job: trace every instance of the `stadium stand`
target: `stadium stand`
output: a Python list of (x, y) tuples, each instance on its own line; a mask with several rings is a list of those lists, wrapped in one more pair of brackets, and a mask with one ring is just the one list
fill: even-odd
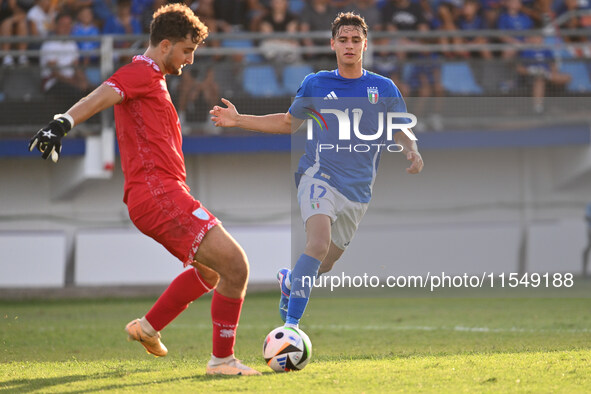
[(467, 62), (449, 62), (442, 65), (441, 73), (442, 77), (442, 83), (444, 88), (448, 93), (460, 95), (480, 95), (485, 91), (477, 84), (471, 69)]
[(564, 62), (561, 67), (561, 71), (571, 75), (571, 80), (567, 87), (567, 91), (575, 93), (587, 93), (591, 92), (591, 80), (589, 76), (589, 68), (584, 62), (580, 61), (572, 61), (568, 62)]
[[(374, 211), (398, 216), (406, 208), (425, 211), (424, 222), (411, 231), (430, 232), (431, 240), (439, 246), (443, 230), (429, 228), (433, 213), (441, 222), (450, 221), (453, 232), (464, 217), (473, 215), (478, 222), (473, 227), (491, 234), (501, 234), (512, 241), (516, 251), (521, 224), (514, 221), (528, 215), (518, 210), (527, 203), (512, 196), (522, 196), (528, 169), (546, 169), (547, 182), (531, 188), (537, 193), (549, 190), (538, 202), (550, 206), (545, 215), (553, 218), (555, 207), (570, 211), (580, 202), (555, 199), (556, 181), (571, 187), (570, 193), (591, 178), (591, 166), (582, 150), (561, 157), (562, 148), (589, 148), (589, 97), (591, 93), (589, 28), (555, 28), (553, 18), (531, 31), (498, 31), (496, 20), (501, 8), (499, 0), (483, 0), (484, 26), (474, 30), (467, 29), (447, 30), (437, 27), (437, 8), (432, 9), (428, 32), (373, 30), (364, 67), (376, 71), (375, 56), (384, 51), (403, 84), (412, 84), (417, 64), (436, 65), (441, 71), (445, 99), (417, 96), (417, 89), (406, 95), (409, 112), (421, 110), (427, 124), (419, 136), (421, 149), (425, 148), (434, 164), (426, 175), (433, 186), (424, 193), (426, 199), (443, 191), (443, 200), (411, 201), (399, 211), (392, 210), (391, 201), (398, 201), (401, 196), (393, 193)], [(48, 166), (25, 148), (30, 135), (61, 109), (41, 91), (39, 48), (48, 38), (37, 36), (10, 36), (0, 36), (0, 63), (10, 57), (0, 71), (0, 158), (8, 163), (4, 172), (3, 207), (0, 229), (13, 233), (16, 223), (24, 228), (47, 228), (67, 232), (58, 236), (59, 243), (81, 229), (113, 226), (119, 231), (129, 225), (126, 214), (121, 214), (120, 177), (115, 173), (114, 182), (94, 183), (103, 173), (85, 179), (81, 205), (76, 199), (72, 205), (55, 196), (63, 186), (55, 174), (85, 170), (86, 160), (101, 150), (98, 143), (91, 152), (87, 139), (102, 139), (101, 131), (111, 130), (112, 115), (98, 116), (71, 131), (58, 167)], [(184, 69), (200, 84), (211, 69), (221, 97), (229, 98), (241, 112), (255, 114), (285, 112), (304, 77), (310, 72), (335, 68), (326, 22), (319, 31), (311, 28), (309, 15), (304, 15), (311, 1), (290, 1), (290, 10), (309, 22), (307, 32), (264, 34), (254, 28), (265, 9), (247, 9), (239, 14), (227, 6), (224, 15), (213, 15), (211, 37), (195, 52), (195, 64)], [(203, 113), (207, 111), (202, 102), (187, 107), (188, 134), (183, 145), (196, 193), (212, 200), (227, 196), (218, 207), (229, 223), (249, 226), (243, 233), (252, 233), (252, 225), (275, 220), (288, 198), (275, 197), (283, 180), (287, 190), (292, 183), (276, 163), (291, 152), (291, 136), (263, 136), (235, 129), (216, 136), (207, 135)], [(548, 112), (531, 114), (530, 87), (516, 84), (515, 60), (502, 59), (503, 51), (512, 45), (500, 42), (500, 36), (544, 34), (543, 48), (552, 50), (561, 70), (573, 77), (566, 87), (547, 86)], [(57, 39), (101, 41), (100, 49), (81, 50), (81, 56), (98, 58), (98, 62), (84, 68), (87, 78), (95, 85), (133, 55), (140, 54), (146, 35), (114, 36), (103, 34), (93, 37), (51, 37)], [(266, 58), (261, 42), (273, 38), (298, 40), (302, 45), (294, 49), (302, 61), (290, 63)], [(72, 271), (72, 249), (60, 247), (59, 270), (68, 262), (67, 275), (53, 278), (52, 286), (72, 285), (83, 271)], [(169, 89), (177, 108), (183, 79), (174, 77), (168, 79)], [(495, 102), (503, 123), (492, 129), (491, 108)], [(94, 23), (102, 27), (113, 10), (102, 10)], [(502, 213), (501, 220), (476, 213), (478, 208)], [(559, 123), (565, 113), (580, 124), (565, 126)], [(32, 260), (27, 240), (21, 247), (23, 260)], [(468, 182), (457, 176), (458, 170), (477, 173)], [(26, 41), (27, 65), (18, 65), (24, 47), (20, 41)], [(442, 127), (432, 127), (432, 114), (442, 115)], [(502, 259), (490, 254), (483, 265), (493, 265)], [(213, 1), (217, 11), (234, 0)], [(474, 232), (470, 226), (458, 233), (457, 240)], [(499, 224), (497, 230), (482, 225), (487, 219)], [(47, 217), (42, 212), (49, 205), (57, 217)], [(32, 165), (44, 169), (32, 180)], [(552, 227), (552, 235), (563, 233), (559, 225)], [(574, 155), (581, 167), (569, 168)], [(237, 184), (242, 205), (235, 205)], [(456, 35), (467, 40), (438, 40)], [(274, 178), (259, 175), (277, 169)], [(530, 147), (559, 150), (550, 154)], [(516, 253), (503, 251), (505, 262)], [(465, 254), (466, 267), (476, 259)], [(91, 255), (101, 259), (98, 249), (89, 251)], [(115, 44), (124, 41), (133, 44), (118, 48)], [(405, 184), (396, 193), (416, 187)], [(571, 233), (576, 234), (578, 222), (573, 221)], [(391, 2), (382, 0), (373, 3), (378, 7)], [(538, 242), (549, 249), (557, 243)], [(431, 2), (421, 1), (422, 13)], [(466, 162), (453, 161), (459, 156), (467, 156)], [(470, 182), (487, 181), (474, 188)], [(514, 264), (498, 269), (515, 270)], [(246, 160), (241, 154), (257, 155)], [(14, 219), (14, 211), (25, 219)], [(487, 40), (469, 40), (484, 36)]]
[(303, 79), (309, 74), (314, 72), (313, 68), (308, 64), (300, 64), (296, 65), (286, 65), (283, 69), (282, 76), (282, 80), (284, 91), (290, 93), (291, 95), (295, 95), (295, 93), (298, 89)]
[(17, 102), (29, 102), (42, 99), (43, 97), (40, 89), (42, 83), (40, 74), (32, 71), (30, 67), (22, 68), (9, 69), (3, 77), (2, 91), (6, 100)]
[(275, 69), (269, 65), (257, 65), (255, 66), (246, 66), (244, 70), (243, 79), (243, 87), (245, 92), (255, 97), (271, 97), (284, 95), (284, 91), (278, 80)]
[[(366, 69), (380, 71), (373, 67), (374, 55), (386, 53), (395, 64), (392, 76), (407, 97), (444, 95), (448, 97), (461, 96), (491, 97), (500, 96), (530, 96), (531, 88), (520, 83), (515, 68), (516, 59), (503, 59), (503, 54), (513, 44), (502, 44), (505, 36), (519, 37), (523, 45), (515, 50), (528, 49), (525, 40), (531, 30), (499, 30), (498, 18), (504, 9), (498, 1), (480, 2), (476, 18), (458, 4), (447, 1), (435, 6), (426, 2), (416, 2), (421, 6), (412, 8), (428, 26), (427, 31), (406, 30), (402, 32), (384, 29), (397, 23), (385, 17), (385, 11), (392, 9), (393, 2), (384, 0), (371, 2), (382, 14), (383, 19), (372, 28), (372, 38), (366, 56)], [(264, 113), (295, 94), (302, 79), (310, 72), (334, 67), (328, 32), (310, 28), (311, 17), (328, 17), (319, 11), (321, 2), (298, 1), (289, 1), (289, 10), (300, 23), (296, 33), (261, 33), (260, 23), (270, 11), (265, 6), (266, 2), (247, 2), (241, 12), (224, 9), (225, 2), (215, 3), (205, 12), (206, 2), (195, 5), (195, 10), (210, 25), (212, 33), (205, 46), (197, 51), (195, 64), (185, 69), (194, 70), (198, 81), (204, 76), (203, 69), (213, 69), (220, 96), (246, 102), (248, 109)], [(11, 136), (40, 126), (55, 109), (40, 88), (39, 63), (39, 47), (53, 35), (50, 28), (48, 35), (0, 36), (0, 60), (6, 60), (6, 65), (0, 68), (0, 115), (3, 119), (0, 130), (4, 136)], [(544, 36), (540, 49), (550, 50), (561, 71), (572, 76), (566, 88), (549, 84), (544, 95), (581, 97), (591, 92), (589, 30), (585, 23), (571, 23), (589, 20), (589, 11), (580, 6), (569, 14), (565, 13), (565, 1), (553, 1), (552, 9), (534, 10), (529, 3), (523, 9), (535, 22), (535, 31)], [(67, 37), (79, 43), (97, 41), (107, 37), (113, 38), (102, 41), (100, 49), (82, 49), (80, 55), (85, 74), (91, 85), (99, 85), (102, 76), (110, 73), (132, 55), (139, 53), (145, 35), (111, 36), (104, 34), (97, 36)], [(264, 42), (293, 40), (302, 44), (293, 48), (295, 62), (269, 57)], [(88, 24), (102, 28), (117, 12), (117, 1), (94, 15), (94, 20)], [(359, 10), (368, 10), (365, 0), (364, 7), (357, 7), (357, 2), (328, 1), (332, 13), (350, 6)], [(429, 73), (441, 72), (441, 85), (432, 85), (428, 90), (420, 89)], [(70, 10), (59, 2), (51, 11), (55, 15), (65, 11), (75, 16), (81, 9), (75, 7)], [(174, 100), (178, 100), (179, 82), (171, 78), (169, 87)], [(25, 53), (29, 65), (19, 65), (15, 59)], [(455, 12), (445, 14), (445, 23), (438, 19), (444, 7)], [(200, 133), (199, 127), (190, 127), (191, 133)], [(190, 123), (197, 118), (188, 114)], [(88, 58), (95, 59), (89, 64), (84, 64)], [(381, 47), (373, 53), (375, 45)], [(150, 6), (143, 11), (150, 12)], [(121, 45), (125, 41), (131, 45)]]

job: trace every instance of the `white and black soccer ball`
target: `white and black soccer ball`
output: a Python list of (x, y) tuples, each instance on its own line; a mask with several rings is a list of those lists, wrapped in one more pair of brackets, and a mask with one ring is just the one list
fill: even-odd
[(283, 372), (301, 370), (308, 364), (312, 354), (312, 346), (309, 337), (300, 329), (281, 326), (271, 331), (267, 336), (263, 345), (263, 356), (268, 366), (276, 372)]

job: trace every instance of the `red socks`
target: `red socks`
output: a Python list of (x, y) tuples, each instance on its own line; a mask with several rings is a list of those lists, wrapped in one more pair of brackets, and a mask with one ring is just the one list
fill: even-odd
[[(209, 286), (201, 277), (195, 269), (189, 269), (180, 274), (168, 287), (145, 316), (146, 319), (156, 331), (160, 331), (188, 307), (188, 304), (211, 290)], [(213, 355), (220, 358), (224, 358), (233, 354), (237, 327), (240, 316), (243, 300), (226, 297), (214, 290), (211, 305), (211, 314), (213, 325)]]
[(233, 347), (235, 342), (236, 330), (240, 316), (243, 300), (226, 297), (214, 290), (211, 308), (211, 313), (213, 325), (213, 354), (215, 357), (222, 358), (232, 355), (234, 351)]
[(175, 278), (146, 315), (146, 319), (156, 331), (160, 331), (189, 306), (187, 305), (212, 289), (209, 286), (201, 277), (196, 269), (188, 269)]

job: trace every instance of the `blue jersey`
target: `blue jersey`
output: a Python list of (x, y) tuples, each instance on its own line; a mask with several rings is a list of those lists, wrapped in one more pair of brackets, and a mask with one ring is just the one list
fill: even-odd
[(533, 65), (544, 66), (548, 71), (550, 68), (550, 63), (553, 61), (554, 57), (552, 50), (548, 49), (540, 49), (533, 48), (520, 51), (519, 56), (523, 62), (528, 65)]
[[(366, 203), (370, 201), (373, 184), (375, 179), (381, 153), (387, 151), (386, 147), (396, 144), (387, 133), (388, 112), (406, 112), (406, 105), (398, 89), (390, 79), (364, 70), (361, 78), (351, 79), (341, 77), (336, 69), (308, 75), (303, 81), (289, 110), (292, 116), (306, 121), (306, 126), (313, 130), (307, 131), (305, 151), (299, 162), (298, 174), (305, 174), (325, 181), (335, 188), (351, 201)], [(396, 118), (391, 123), (409, 123), (408, 119)], [(335, 112), (335, 110), (346, 118), (344, 123)], [(348, 130), (342, 126), (348, 122), (350, 127)], [(347, 136), (343, 138), (343, 130)], [(400, 130), (396, 129), (390, 135)]]
[(500, 15), (498, 19), (497, 25), (498, 29), (505, 30), (528, 30), (534, 28), (534, 24), (532, 19), (527, 15), (521, 12), (515, 15), (511, 15), (506, 12)]

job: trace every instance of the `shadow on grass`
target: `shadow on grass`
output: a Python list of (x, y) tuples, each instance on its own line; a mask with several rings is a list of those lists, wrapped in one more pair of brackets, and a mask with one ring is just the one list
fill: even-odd
[[(15, 379), (3, 382), (0, 382), (0, 391), (7, 393), (17, 393), (28, 392), (47, 389), (53, 387), (59, 390), (59, 386), (78, 382), (91, 381), (96, 381), (102, 379), (115, 379), (119, 377), (128, 376), (138, 373), (151, 372), (151, 369), (140, 369), (131, 371), (116, 371), (104, 373), (70, 375), (66, 376), (45, 378), (21, 379)], [(196, 375), (163, 379), (151, 379), (141, 382), (135, 382), (115, 384), (106, 382), (103, 386), (99, 382), (95, 382), (96, 387), (78, 390), (68, 390), (68, 392), (75, 393), (85, 393), (92, 392), (134, 388), (138, 388), (142, 386), (164, 384), (187, 381), (192, 381), (202, 383), (210, 381), (234, 379), (240, 379), (245, 377), (236, 376), (209, 375), (198, 373)], [(274, 372), (264, 370), (263, 375), (273, 375)]]
[(0, 382), (0, 390), (9, 393), (14, 393), (29, 392), (35, 390), (40, 390), (55, 386), (71, 383), (89, 380), (106, 379), (111, 379), (127, 375), (133, 373), (150, 372), (150, 369), (138, 369), (133, 371), (117, 371), (88, 374), (82, 374), (43, 378), (21, 379), (16, 379)]

